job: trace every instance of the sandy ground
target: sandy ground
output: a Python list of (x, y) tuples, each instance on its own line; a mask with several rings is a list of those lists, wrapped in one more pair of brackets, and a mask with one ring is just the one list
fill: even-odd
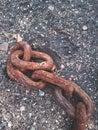
[[(65, 110), (60, 107), (55, 100), (53, 90), (49, 87), (42, 91), (32, 91), (28, 90), (20, 84), (13, 81), (7, 76), (6, 69), (6, 65), (10, 49), (17, 41), (22, 40), (28, 41), (31, 45), (37, 46), (37, 45), (50, 48), (50, 53), (58, 63), (58, 67), (57, 74), (67, 79), (71, 79), (82, 87), (90, 96), (94, 103), (94, 112), (92, 118), (88, 122), (87, 126), (87, 130), (98, 130), (98, 0), (0, 0), (0, 130), (71, 130), (72, 121), (67, 115)], [(55, 53), (51, 54), (51, 50), (57, 53), (58, 56), (55, 56)], [(48, 52), (46, 48), (44, 51), (42, 47), (42, 51)]]

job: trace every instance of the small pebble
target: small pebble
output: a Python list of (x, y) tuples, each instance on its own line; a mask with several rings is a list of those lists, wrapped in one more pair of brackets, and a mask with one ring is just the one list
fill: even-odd
[(69, 50), (68, 53), (69, 54), (73, 53)]
[(61, 69), (64, 69), (65, 67), (62, 63), (61, 65)]
[(41, 90), (39, 90), (39, 96), (44, 96), (45, 94), (45, 92)]
[(51, 110), (52, 111), (54, 111), (53, 107)]
[(82, 29), (84, 30), (82, 31), (87, 31), (88, 27), (85, 25), (83, 25)]
[(35, 130), (35, 127), (32, 126), (30, 129), (31, 130)]
[(55, 121), (58, 125), (59, 121), (58, 120)]
[(8, 127), (11, 128), (12, 126), (12, 122), (10, 120), (8, 123)]
[(88, 124), (88, 128), (91, 130), (94, 128), (94, 124), (93, 123), (89, 123), (91, 124)]
[(36, 126), (36, 122), (34, 122), (33, 125)]
[(74, 78), (74, 75), (70, 75), (69, 79), (71, 82)]
[(33, 113), (29, 113), (29, 118), (31, 118), (32, 114)]
[(21, 106), (20, 109), (20, 111), (25, 111), (25, 107), (23, 106)]
[(54, 6), (50, 5), (48, 8), (49, 10), (53, 11), (54, 10)]

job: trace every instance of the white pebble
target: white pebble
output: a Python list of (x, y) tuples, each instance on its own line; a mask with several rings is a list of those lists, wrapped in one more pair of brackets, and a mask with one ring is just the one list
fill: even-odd
[(61, 69), (64, 69), (65, 67), (62, 63), (61, 65)]
[(50, 5), (48, 8), (49, 10), (53, 11), (54, 10), (54, 6)]
[(29, 117), (31, 118), (32, 114), (33, 113), (29, 113)]
[(88, 124), (88, 128), (91, 130), (93, 130), (94, 126), (93, 122), (92, 122)]
[(45, 92), (41, 90), (39, 90), (39, 96), (44, 96), (45, 94)]
[(56, 123), (59, 123), (58, 119), (57, 121), (56, 119)]
[(88, 27), (85, 25), (83, 25), (82, 29), (85, 31), (87, 31)]
[(12, 122), (10, 120), (8, 123), (8, 127), (11, 128), (12, 126)]
[(20, 111), (25, 111), (25, 107), (23, 106), (21, 106), (20, 109)]
[(34, 130), (36, 129), (32, 126), (30, 130)]

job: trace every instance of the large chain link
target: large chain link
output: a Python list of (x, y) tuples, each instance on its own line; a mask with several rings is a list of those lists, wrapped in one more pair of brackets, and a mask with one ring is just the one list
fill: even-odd
[[(75, 128), (72, 128), (72, 130), (85, 130), (87, 121), (91, 116), (93, 111), (93, 103), (91, 99), (88, 95), (80, 86), (73, 82), (69, 80), (65, 80), (65, 79), (60, 77), (56, 75), (55, 74), (54, 72), (56, 69), (53, 59), (47, 54), (42, 52), (32, 50), (30, 46), (27, 42), (17, 42), (12, 48), (8, 59), (7, 66), (7, 72), (9, 77), (14, 80), (22, 84), (28, 88), (31, 89), (38, 89), (36, 88), (43, 89), (46, 85), (46, 83), (49, 83), (54, 85), (55, 87), (56, 85), (55, 89), (54, 94), (55, 92), (55, 96), (59, 103), (63, 106), (67, 113), (70, 117), (74, 118), (75, 122)], [(75, 97), (73, 96), (77, 96), (78, 97), (78, 101), (75, 101), (75, 99), (73, 104), (71, 101), (71, 99)], [(29, 76), (28, 73), (28, 72), (30, 72)]]

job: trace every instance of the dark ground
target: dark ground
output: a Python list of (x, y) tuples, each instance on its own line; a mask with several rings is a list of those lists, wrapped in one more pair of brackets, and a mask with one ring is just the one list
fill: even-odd
[(90, 96), (94, 103), (94, 112), (92, 118), (88, 122), (86, 130), (98, 130), (98, 0), (0, 0), (0, 130), (69, 130), (71, 125), (71, 119), (69, 119), (65, 112), (55, 101), (53, 93), (50, 89), (46, 89), (41, 97), (41, 92), (37, 91), (30, 91), (26, 89), (21, 85), (12, 80), (7, 76), (6, 69), (6, 64), (10, 48), (14, 45), (16, 41), (21, 39), (28, 41), (32, 45), (41, 45), (47, 46), (51, 49), (55, 51), (61, 57), (61, 61), (59, 64), (59, 68), (57, 74), (67, 79), (71, 79), (80, 85)]

